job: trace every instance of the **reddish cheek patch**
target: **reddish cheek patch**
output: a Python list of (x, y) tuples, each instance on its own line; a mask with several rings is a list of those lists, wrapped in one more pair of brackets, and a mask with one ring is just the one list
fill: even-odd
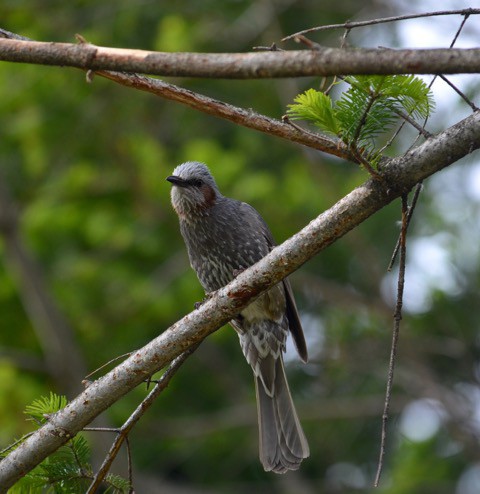
[(215, 201), (216, 197), (215, 190), (214, 192), (213, 188), (205, 184), (201, 186), (201, 189), (205, 199), (205, 206), (208, 207), (212, 206)]

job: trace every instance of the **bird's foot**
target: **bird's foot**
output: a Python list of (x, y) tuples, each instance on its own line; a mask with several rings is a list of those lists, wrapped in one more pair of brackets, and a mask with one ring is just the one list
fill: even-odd
[(211, 292), (207, 293), (202, 301), (195, 302), (194, 305), (195, 310), (197, 310), (207, 301), (213, 296), (214, 292)]
[(242, 269), (235, 269), (233, 270), (233, 274), (234, 278), (235, 278), (243, 272), (245, 271), (245, 268), (240, 268)]

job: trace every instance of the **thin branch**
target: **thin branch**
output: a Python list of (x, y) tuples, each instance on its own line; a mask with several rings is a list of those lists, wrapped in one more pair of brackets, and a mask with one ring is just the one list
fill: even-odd
[[(430, 80), (429, 88), (432, 87), (437, 77), (439, 77), (445, 82), (465, 100), (467, 104), (471, 107), (473, 111), (477, 111), (477, 107), (468, 99), (464, 93), (463, 93), (452, 83), (442, 74), (438, 74)], [(450, 50), (453, 48), (471, 13), (466, 13), (452, 40), (449, 46)], [(426, 118), (425, 123), (426, 125), (427, 120)]]
[(352, 152), (359, 162), (366, 170), (372, 177), (372, 178), (385, 184), (386, 183), (385, 179), (371, 164), (361, 153), (355, 146), (351, 146), (350, 148)]
[(440, 74), (438, 77), (439, 77), (453, 89), (466, 103), (470, 106), (473, 111), (477, 111), (479, 109), (465, 94), (450, 81), (444, 76)]
[(11, 444), (10, 444), (0, 451), (0, 462), (4, 455), (13, 449), (19, 444), (29, 437), (34, 434), (34, 431), (28, 433), (24, 435), (20, 438), (16, 440)]
[(29, 41), (0, 38), (0, 60), (21, 63), (60, 66), (68, 66), (95, 71), (106, 70), (149, 74), (167, 77), (184, 77), (238, 79), (263, 79), (318, 76), (377, 74), (381, 75), (396, 74), (433, 74), (480, 73), (480, 49), (405, 49), (395, 50), (356, 48), (336, 48), (318, 47), (314, 50), (276, 51), (269, 51), (242, 53), (176, 53), (103, 47), (85, 43), (77, 44)]
[(253, 111), (227, 104), (223, 102), (159, 80), (136, 74), (129, 74), (107, 71), (99, 71), (95, 74), (127, 87), (131, 87), (154, 94), (161, 97), (184, 104), (190, 107), (207, 114), (212, 115), (255, 130), (313, 148), (350, 161), (357, 161), (344, 143), (337, 139), (333, 139), (293, 126), (288, 123), (262, 115)]
[[(94, 74), (104, 77), (126, 87), (130, 87), (150, 93), (180, 103), (204, 113), (218, 117), (246, 127), (310, 147), (347, 160), (356, 162), (356, 158), (352, 155), (345, 144), (337, 139), (331, 139), (316, 133), (311, 132), (249, 110), (243, 109), (180, 87), (155, 79), (137, 74), (130, 74), (108, 71), (100, 71), (94, 72), (87, 70), (87, 82), (92, 82)], [(0, 29), (0, 43), (2, 37), (9, 39), (17, 39), (19, 35)], [(81, 45), (89, 45), (83, 40)], [(27, 38), (19, 37), (24, 40), (31, 41)]]
[(470, 12), (474, 9), (467, 9), (467, 12), (463, 13), (463, 17), (464, 17), (450, 45), (450, 48), (454, 48), (453, 47), (458, 39), (458, 38), (466, 23), (472, 12)]
[(395, 16), (383, 18), (379, 18), (365, 21), (347, 22), (340, 24), (335, 24), (319, 26), (300, 31), (283, 38), (281, 41), (285, 41), (296, 38), (296, 37), (314, 32), (336, 29), (351, 29), (387, 23), (395, 22), (412, 19), (437, 16), (456, 15), (462, 15), (467, 16), (480, 14), (480, 9), (467, 8), (467, 9), (440, 11), (405, 15)]
[(430, 138), (433, 135), (425, 129), (425, 123), (423, 126), (417, 123), (410, 115), (406, 113), (401, 110), (393, 108), (393, 111), (398, 115), (406, 122), (408, 123), (417, 130), (419, 134), (423, 136), (426, 139)]
[[(124, 441), (128, 441), (128, 435), (136, 424), (154, 402), (155, 400), (168, 385), (171, 379), (185, 361), (198, 347), (198, 345), (190, 348), (175, 359), (157, 382), (154, 388), (140, 404), (119, 430), (115, 440), (112, 445), (103, 463), (94, 478), (86, 493), (93, 494), (100, 486), (108, 472)], [(130, 484), (132, 484), (131, 461), (129, 453), (129, 474)]]
[(127, 353), (120, 355), (117, 356), (103, 364), (102, 365), (85, 376), (82, 382), (87, 384), (91, 381), (88, 380), (95, 374), (97, 374), (106, 367), (115, 362), (121, 359), (123, 359), (131, 355), (133, 353), (131, 352), (127, 352)]
[(382, 471), (386, 449), (387, 431), (393, 384), (394, 372), (398, 347), (399, 334), (402, 317), (403, 298), (405, 278), (406, 250), (406, 238), (408, 223), (407, 219), (408, 211), (407, 195), (402, 195), (402, 224), (400, 250), (400, 264), (398, 276), (397, 295), (397, 300), (394, 315), (394, 324), (387, 382), (385, 397), (384, 409), (382, 417), (381, 440), (378, 464), (376, 475), (374, 483), (374, 487), (378, 487)]
[[(416, 185), (411, 205), (408, 209), (407, 220), (407, 229), (412, 217), (421, 192), (424, 184), (420, 182)], [(392, 269), (399, 251), (401, 244), (402, 233), (400, 233), (397, 243), (395, 247), (389, 264), (386, 271), (391, 271)]]
[(377, 180), (369, 179), (311, 222), (299, 232), (274, 249), (260, 261), (240, 274), (230, 283), (216, 292), (197, 310), (187, 315), (101, 378), (93, 382), (86, 389), (0, 462), (0, 493), (4, 493), (19, 479), (86, 426), (96, 417), (147, 378), (230, 320), (264, 291), (275, 285), (321, 251), (353, 229), (369, 217), (413, 187), (418, 182), (455, 162), (480, 147), (480, 111), (470, 116), (435, 136), (402, 156), (385, 161), (382, 171), (387, 183), (396, 184), (395, 189), (390, 189)]

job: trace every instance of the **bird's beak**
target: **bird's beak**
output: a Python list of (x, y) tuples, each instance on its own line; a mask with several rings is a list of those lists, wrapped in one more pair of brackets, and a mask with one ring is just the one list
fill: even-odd
[(173, 185), (175, 185), (181, 187), (185, 187), (187, 186), (187, 182), (183, 179), (181, 177), (175, 176), (170, 176), (165, 179), (168, 181)]

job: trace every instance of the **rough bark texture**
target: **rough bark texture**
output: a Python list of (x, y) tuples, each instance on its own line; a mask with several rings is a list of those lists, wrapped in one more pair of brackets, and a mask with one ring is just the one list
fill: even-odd
[(124, 71), (174, 77), (189, 77), (241, 79), (280, 78), (291, 77), (372, 74), (433, 74), (476, 73), (480, 72), (480, 49), (435, 49), (421, 50), (361, 49), (319, 48), (314, 50), (288, 51), (271, 51), (247, 53), (171, 53), (101, 47), (86, 43), (74, 44), (30, 41), (14, 39), (0, 39), (0, 60), (25, 63), (77, 67), (82, 69)]

